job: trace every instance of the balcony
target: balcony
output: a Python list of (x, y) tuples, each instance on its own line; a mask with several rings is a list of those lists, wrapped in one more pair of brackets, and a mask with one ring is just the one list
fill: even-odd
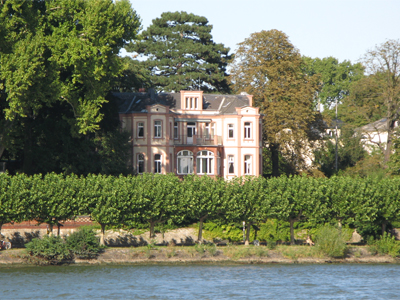
[(213, 146), (222, 145), (222, 138), (221, 136), (213, 135), (194, 135), (190, 136), (186, 135), (179, 135), (179, 136), (173, 139), (174, 143), (174, 145), (183, 145), (204, 146)]

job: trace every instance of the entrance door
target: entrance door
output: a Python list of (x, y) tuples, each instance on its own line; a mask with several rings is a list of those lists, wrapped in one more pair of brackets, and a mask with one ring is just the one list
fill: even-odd
[(188, 122), (187, 125), (187, 144), (193, 144), (193, 138), (196, 133), (196, 123), (194, 122)]

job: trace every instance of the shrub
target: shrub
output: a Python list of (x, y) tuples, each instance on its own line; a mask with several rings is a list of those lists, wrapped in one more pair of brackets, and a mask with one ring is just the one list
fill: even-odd
[(95, 234), (93, 230), (89, 227), (80, 227), (79, 230), (73, 233), (67, 237), (66, 242), (68, 247), (76, 257), (83, 259), (91, 259), (97, 257), (104, 248), (104, 246), (100, 246), (99, 239)]
[(289, 222), (282, 222), (284, 221), (279, 222), (275, 219), (268, 219), (266, 222), (260, 225), (260, 230), (257, 235), (258, 239), (262, 241), (281, 241), (285, 242), (290, 240), (290, 231)]
[(272, 240), (268, 240), (267, 243), (267, 247), (269, 250), (273, 250), (275, 249), (277, 245), (276, 241)]
[(397, 257), (400, 256), (400, 243), (396, 241), (394, 236), (390, 236), (385, 232), (383, 236), (382, 235), (380, 240), (376, 240), (370, 239), (368, 241), (372, 253), (387, 254), (393, 257)]
[(52, 236), (44, 236), (43, 239), (35, 238), (30, 242), (26, 244), (26, 248), (29, 254), (34, 257), (39, 259), (36, 262), (39, 264), (59, 264), (68, 261), (72, 259), (72, 254), (64, 240), (60, 237), (51, 235)]
[(316, 241), (316, 246), (318, 250), (331, 257), (344, 257), (346, 253), (347, 249), (346, 243), (344, 238), (341, 232), (338, 228), (330, 226), (325, 226), (320, 228), (317, 232)]

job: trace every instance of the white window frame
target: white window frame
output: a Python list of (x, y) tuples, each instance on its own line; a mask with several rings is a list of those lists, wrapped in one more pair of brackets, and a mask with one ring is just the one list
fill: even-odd
[[(228, 124), (228, 139), (233, 139), (234, 137), (234, 124)], [(230, 133), (232, 133), (232, 137), (231, 138)]]
[(208, 139), (213, 139), (215, 134), (215, 123), (213, 122), (209, 122), (205, 123), (205, 138)]
[(174, 139), (178, 139), (179, 137), (179, 131), (178, 122), (174, 122)]
[(162, 172), (162, 155), (160, 154), (154, 154), (154, 173), (159, 174), (163, 173)]
[[(196, 164), (197, 170), (197, 174), (203, 174), (214, 175), (214, 163), (215, 165), (214, 153), (210, 151), (204, 150), (197, 152)], [(207, 170), (202, 170), (205, 168)]]
[(193, 174), (193, 152), (192, 152), (188, 150), (182, 150), (177, 153), (177, 171), (178, 175), (184, 175)]
[[(145, 171), (145, 157), (143, 153), (138, 153), (137, 156), (137, 173), (139, 174), (143, 174)], [(140, 170), (140, 166), (142, 163), (142, 169), (143, 169), (141, 173)], [(142, 155), (142, 160), (141, 158)]]
[(154, 138), (161, 138), (162, 136), (162, 121), (160, 120), (155, 120), (154, 123)]
[(251, 139), (251, 122), (245, 122), (244, 125), (244, 138), (247, 139)]
[(252, 156), (250, 155), (244, 155), (244, 174), (247, 175), (252, 175)]
[(144, 122), (138, 122), (137, 125), (137, 137), (140, 138), (144, 138)]
[[(228, 174), (235, 174), (235, 170), (233, 169), (235, 168), (234, 163), (234, 156), (232, 155), (228, 155)], [(231, 165), (232, 167), (232, 172), (231, 169)]]

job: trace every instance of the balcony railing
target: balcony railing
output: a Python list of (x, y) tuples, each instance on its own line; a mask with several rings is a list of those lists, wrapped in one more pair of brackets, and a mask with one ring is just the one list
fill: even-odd
[(218, 145), (222, 145), (222, 138), (221, 136), (213, 135), (195, 135), (191, 136), (185, 135), (180, 135), (177, 137), (173, 138), (174, 144), (175, 145), (194, 145), (199, 146)]

